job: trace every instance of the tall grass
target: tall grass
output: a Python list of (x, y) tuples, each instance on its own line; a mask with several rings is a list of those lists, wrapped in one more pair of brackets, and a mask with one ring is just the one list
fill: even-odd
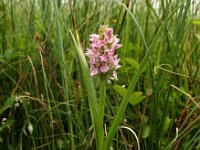
[[(194, 0), (183, 0), (177, 1), (171, 0), (163, 1), (105, 0), (91, 1), (71, 0), (67, 1), (59, 0), (1, 0), (0, 5), (0, 120), (0, 149), (117, 149), (138, 149), (138, 141), (142, 150), (169, 149), (200, 149), (200, 132), (199, 115), (200, 75), (199, 63), (200, 57), (200, 21), (200, 3)], [(114, 29), (114, 33), (118, 35), (123, 46), (117, 52), (120, 58), (121, 68), (117, 71), (119, 80), (102, 84), (102, 77), (96, 76), (91, 78), (87, 61), (84, 54), (89, 44), (89, 35), (98, 32), (98, 27), (103, 24), (108, 25)], [(137, 134), (138, 140), (134, 139)]]

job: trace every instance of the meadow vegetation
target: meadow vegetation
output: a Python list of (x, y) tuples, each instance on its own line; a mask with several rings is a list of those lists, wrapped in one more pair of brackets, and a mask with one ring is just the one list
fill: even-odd
[[(105, 150), (111, 149), (118, 150), (132, 150), (136, 149), (147, 150), (200, 150), (200, 2), (196, 0), (80, 0), (0, 0), (0, 149), (11, 150), (65, 149), (86, 150), (84, 149)], [(90, 45), (90, 35), (98, 32), (100, 25), (106, 25), (112, 28), (122, 47), (115, 51), (118, 55), (120, 67), (117, 71), (118, 80), (109, 80), (101, 75), (91, 76), (89, 70), (89, 60), (85, 54)]]

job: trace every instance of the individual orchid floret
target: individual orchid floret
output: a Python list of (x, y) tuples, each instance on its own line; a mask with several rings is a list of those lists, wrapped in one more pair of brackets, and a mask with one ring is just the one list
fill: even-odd
[(123, 45), (119, 44), (119, 40), (116, 35), (113, 34), (113, 29), (108, 27), (109, 26), (102, 25), (99, 30), (99, 34), (94, 34), (90, 35), (90, 46), (87, 50), (85, 54), (89, 59), (90, 68), (90, 72), (91, 76), (93, 76), (99, 74), (105, 74), (112, 75), (114, 79), (118, 80), (117, 79), (117, 75), (116, 70), (120, 68), (118, 56), (119, 55), (115, 54), (116, 50), (122, 46)]

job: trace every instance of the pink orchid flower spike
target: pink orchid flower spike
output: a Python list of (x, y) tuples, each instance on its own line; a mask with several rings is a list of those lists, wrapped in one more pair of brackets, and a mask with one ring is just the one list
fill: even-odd
[(115, 54), (116, 50), (122, 46), (123, 45), (119, 44), (119, 40), (116, 35), (113, 34), (113, 29), (108, 27), (109, 26), (102, 25), (99, 30), (99, 34), (91, 34), (90, 37), (90, 48), (87, 48), (87, 50), (85, 54), (89, 59), (90, 69), (90, 73), (92, 77), (98, 74), (106, 74), (112, 77), (116, 80), (117, 80), (117, 75), (116, 70), (120, 68), (118, 56), (119, 55)]

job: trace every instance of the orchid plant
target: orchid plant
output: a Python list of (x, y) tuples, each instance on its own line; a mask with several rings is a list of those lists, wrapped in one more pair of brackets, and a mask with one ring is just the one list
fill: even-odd
[(91, 76), (93, 76), (99, 74), (105, 74), (109, 75), (112, 74), (112, 76), (116, 81), (117, 79), (117, 75), (116, 70), (120, 68), (118, 56), (119, 55), (115, 54), (116, 50), (122, 46), (121, 44), (118, 44), (119, 40), (113, 33), (113, 29), (105, 25), (101, 25), (99, 30), (99, 34), (94, 34), (90, 35), (90, 42), (91, 40), (90, 48), (88, 48), (86, 53), (85, 54), (88, 58), (89, 56), (90, 72)]
[(90, 46), (87, 50), (85, 54), (89, 59), (90, 69), (90, 74), (93, 78), (95, 75), (99, 75), (101, 80), (100, 95), (98, 107), (99, 112), (98, 112), (100, 124), (100, 128), (97, 134), (98, 141), (97, 146), (98, 149), (102, 149), (104, 145), (104, 133), (103, 126), (104, 110), (105, 106), (106, 88), (106, 83), (107, 79), (111, 79), (118, 80), (116, 70), (120, 68), (118, 56), (116, 53), (116, 49), (117, 49), (123, 46), (119, 43), (119, 38), (117, 38), (117, 36), (113, 34), (113, 29), (105, 25), (101, 25), (99, 29), (99, 34), (94, 34), (90, 35)]
[[(75, 30), (74, 36), (71, 31), (70, 33), (73, 39), (77, 54), (80, 64), (85, 86), (87, 91), (91, 117), (94, 129), (96, 141), (96, 146), (97, 150), (106, 150), (110, 149), (111, 144), (117, 130), (118, 130), (120, 122), (123, 116), (129, 101), (131, 94), (135, 87), (138, 80), (144, 69), (145, 64), (148, 63), (149, 56), (152, 54), (156, 42), (160, 36), (160, 34), (165, 28), (172, 15), (177, 11), (179, 7), (164, 21), (158, 30), (149, 47), (148, 47), (145, 39), (141, 29), (136, 19), (132, 13), (124, 4), (119, 1), (117, 1), (120, 5), (124, 7), (130, 15), (140, 35), (144, 45), (146, 52), (136, 72), (130, 81), (128, 87), (118, 108), (113, 121), (112, 122), (105, 137), (104, 134), (103, 124), (104, 108), (104, 104), (105, 100), (106, 90), (105, 78), (101, 85), (100, 92), (100, 99), (98, 104), (97, 102), (96, 93), (93, 82), (90, 76), (94, 77), (96, 75), (100, 75), (106, 77), (117, 79), (117, 75), (116, 70), (120, 68), (118, 56), (116, 53), (116, 49), (122, 46), (118, 44), (119, 40), (117, 36), (113, 35), (113, 30), (107, 26), (101, 26), (98, 34), (92, 34), (90, 37), (91, 44), (87, 51), (84, 55), (80, 40), (79, 39), (78, 32)], [(85, 56), (89, 57), (90, 70), (88, 67), (87, 60), (86, 62)]]
[[(114, 119), (110, 127), (106, 136), (105, 137), (103, 126), (103, 121), (105, 104), (106, 90), (106, 81), (111, 78), (117, 79), (117, 75), (116, 70), (120, 68), (118, 55), (116, 54), (116, 50), (122, 46), (119, 42), (119, 40), (116, 35), (113, 34), (113, 30), (107, 26), (101, 25), (99, 30), (99, 34), (94, 34), (90, 35), (90, 46), (84, 55), (81, 44), (79, 40), (78, 32), (75, 32), (75, 38), (71, 32), (70, 32), (73, 39), (76, 47), (76, 51), (79, 59), (83, 77), (85, 82), (84, 82), (87, 90), (90, 110), (96, 139), (96, 146), (97, 150), (108, 150), (110, 147), (115, 134), (119, 126), (120, 121), (125, 111), (130, 96), (142, 72), (144, 66), (147, 61), (150, 54), (153, 49), (148, 50), (147, 47), (147, 52), (138, 69), (136, 73), (133, 77), (129, 85), (121, 103), (118, 109)], [(93, 83), (91, 77), (97, 76), (95, 75), (99, 75), (101, 80), (100, 94), (99, 101), (97, 101), (96, 94)], [(90, 69), (89, 70), (85, 56), (89, 58)], [(138, 30), (139, 30), (143, 39), (144, 39), (141, 30), (138, 25)], [(136, 24), (138, 22), (135, 20)], [(146, 41), (145, 44), (146, 47)]]

